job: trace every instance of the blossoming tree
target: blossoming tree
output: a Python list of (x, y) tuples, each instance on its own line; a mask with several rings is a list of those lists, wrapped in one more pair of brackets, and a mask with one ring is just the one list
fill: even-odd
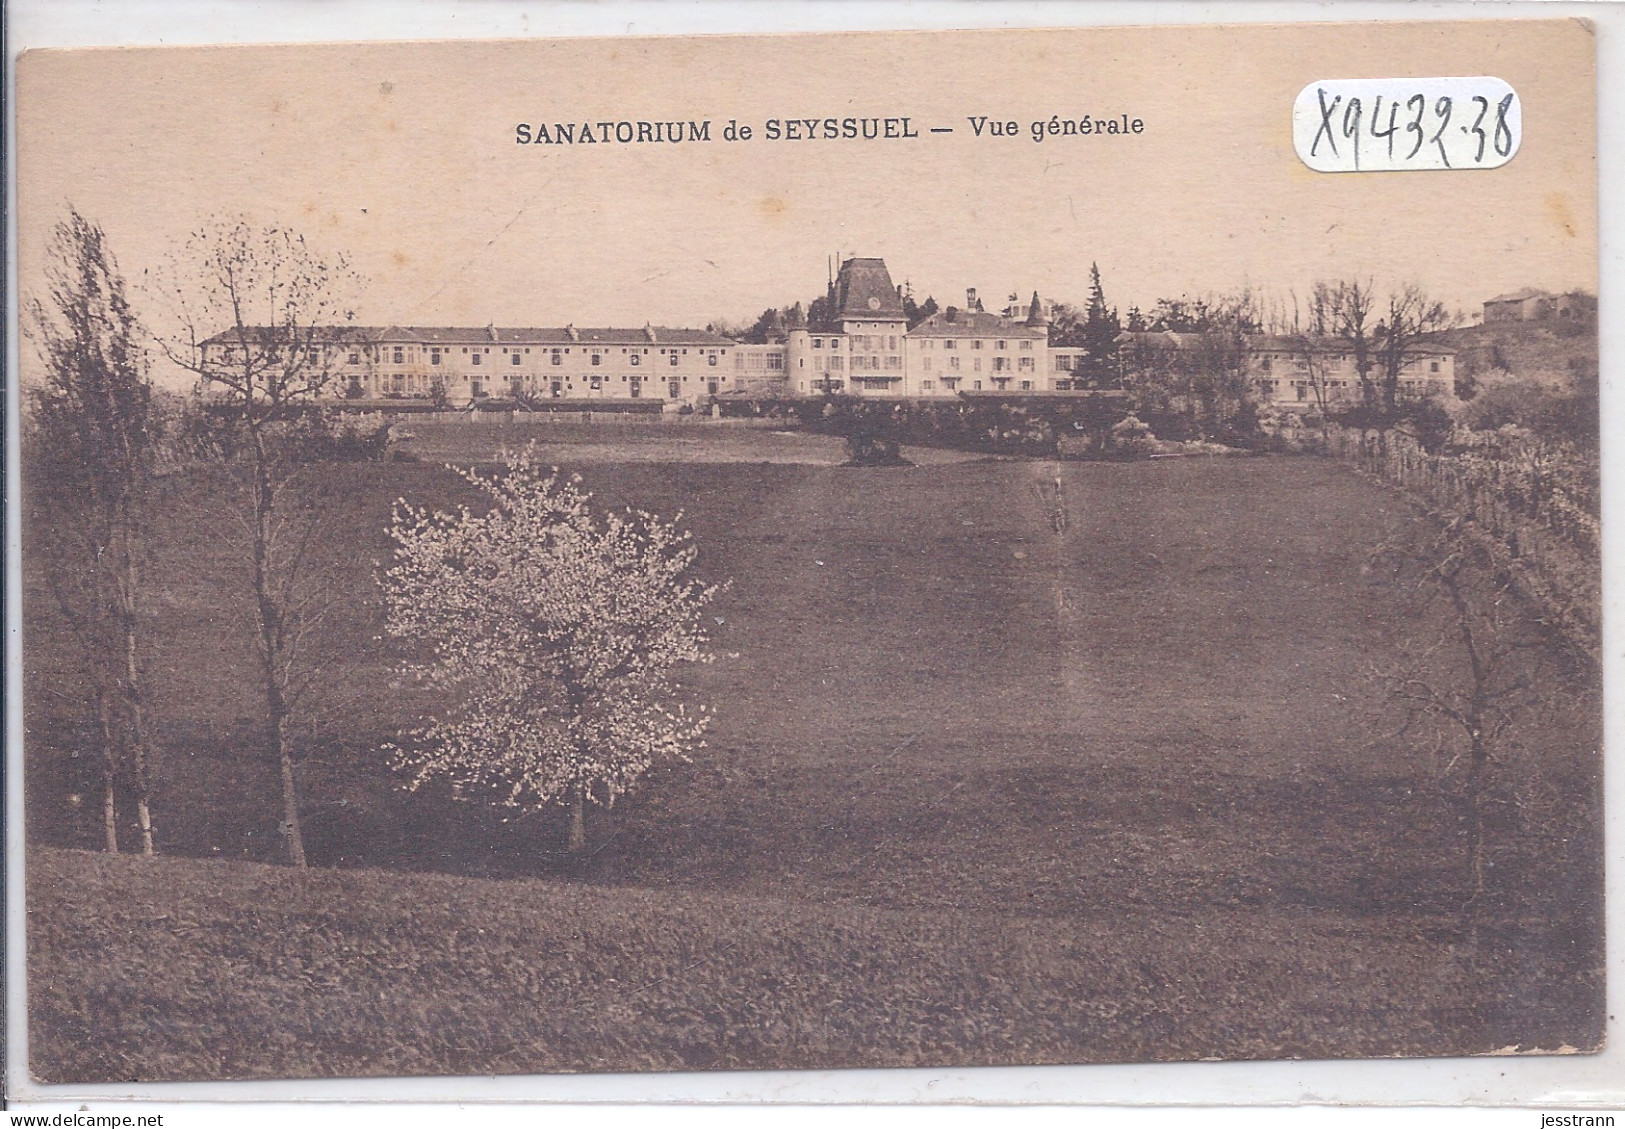
[(456, 797), (532, 811), (560, 802), (570, 806), (570, 850), (583, 848), (586, 804), (612, 805), (657, 759), (686, 759), (702, 745), (709, 711), (681, 703), (672, 675), (679, 663), (711, 661), (701, 617), (718, 590), (693, 576), (696, 551), (687, 533), (647, 512), (596, 512), (578, 480), (539, 466), (529, 449), (507, 457), (506, 473), (488, 477), (475, 471), (458, 471), (494, 503), (487, 514), (430, 512), (399, 503), (394, 517), (395, 565), (384, 575), (388, 633), (422, 648), (404, 672), (454, 694), (452, 708), (390, 749), (397, 767), (411, 774), (411, 787), (444, 779)]

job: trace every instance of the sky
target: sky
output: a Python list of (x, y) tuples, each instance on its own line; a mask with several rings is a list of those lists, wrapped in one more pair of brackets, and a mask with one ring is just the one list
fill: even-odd
[[(70, 203), (105, 228), (127, 276), (151, 278), (198, 224), (224, 214), (295, 226), (319, 245), (346, 252), (367, 281), (357, 314), (365, 324), (700, 325), (820, 294), (832, 255), (883, 256), (896, 281), (947, 306), (973, 285), (992, 309), (1012, 292), (1083, 303), (1097, 261), (1109, 301), (1125, 310), (1164, 297), (1258, 287), (1284, 297), (1323, 279), (1373, 277), (1380, 286), (1416, 281), (1453, 307), (1474, 311), (1485, 298), (1520, 287), (1597, 288), (1594, 46), (1590, 29), (1573, 19), (1508, 22), (1345, 24), (200, 48), (81, 49), (27, 53), (17, 64), (20, 291), (37, 290), (45, 236)], [(1519, 91), (1526, 133), (1518, 154), (1499, 170), (1333, 174), (1309, 171), (1293, 152), (1290, 111), (1299, 89), (1317, 78), (1495, 74)], [(517, 145), (517, 124), (710, 120), (708, 143)], [(905, 116), (919, 137), (899, 140), (768, 141), (768, 119)], [(1031, 138), (1031, 122), (1087, 116), (1140, 118), (1140, 134)], [(975, 136), (971, 117), (1018, 122), (1016, 137)], [(753, 127), (751, 141), (723, 140), (729, 120)]]

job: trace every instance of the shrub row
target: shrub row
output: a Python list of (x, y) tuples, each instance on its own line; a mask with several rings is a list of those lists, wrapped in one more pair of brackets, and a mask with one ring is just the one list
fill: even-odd
[(1491, 540), (1524, 591), (1537, 600), (1554, 624), (1583, 648), (1596, 655), (1600, 637), (1600, 469), (1593, 454), (1575, 445), (1541, 438), (1512, 426), (1493, 432), (1458, 431), (1442, 449), (1430, 452), (1418, 439), (1401, 431), (1389, 432), (1384, 442), (1371, 432), (1333, 426), (1325, 432), (1328, 453), (1351, 461), (1421, 496), (1436, 510), (1469, 517)]
[(1082, 445), (1103, 455), (1109, 453), (1112, 428), (1130, 414), (1130, 395), (1118, 391), (1049, 396), (961, 397), (946, 401), (877, 400), (834, 395), (819, 399), (776, 399), (718, 401), (719, 413), (725, 417), (781, 418), (814, 432), (839, 436), (867, 449), (876, 439), (898, 444), (979, 451), (995, 454), (1056, 455), (1062, 438), (1088, 440)]

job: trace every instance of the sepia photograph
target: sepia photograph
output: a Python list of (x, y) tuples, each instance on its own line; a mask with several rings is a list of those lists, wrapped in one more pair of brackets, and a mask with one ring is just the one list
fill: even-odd
[(27, 1070), (36, 1084), (1593, 1055), (1606, 1044), (1596, 34), (1584, 20), (1518, 19), (29, 50), (15, 61), (21, 700), (10, 783), (23, 794)]

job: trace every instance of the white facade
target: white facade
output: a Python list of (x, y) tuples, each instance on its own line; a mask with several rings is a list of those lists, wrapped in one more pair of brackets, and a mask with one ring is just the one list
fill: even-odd
[[(437, 401), (460, 407), (489, 398), (547, 402), (643, 401), (671, 405), (708, 403), (715, 396), (814, 396), (831, 393), (890, 398), (951, 398), (964, 393), (1062, 393), (1081, 389), (1084, 349), (1050, 345), (1048, 320), (1036, 292), (1023, 319), (1015, 301), (1001, 314), (986, 313), (969, 290), (965, 309), (947, 307), (909, 328), (901, 297), (881, 259), (846, 259), (813, 326), (799, 303), (769, 344), (744, 344), (705, 330), (668, 328), (336, 327), (310, 331), (310, 361), (331, 373), (324, 394), (336, 399)], [(1259, 403), (1306, 411), (1360, 399), (1353, 358), (1343, 346), (1259, 335), (1247, 338), (1247, 376)], [(1420, 345), (1409, 350), (1400, 390), (1406, 395), (1454, 399), (1454, 354), (1448, 349)], [(1201, 340), (1193, 333), (1125, 333), (1122, 345), (1190, 356)], [(205, 362), (229, 368), (253, 344), (227, 333), (204, 343)]]
[[(329, 373), (323, 394), (336, 399), (445, 401), (460, 407), (490, 397), (542, 400), (648, 400), (666, 402), (699, 402), (737, 387), (734, 341), (706, 331), (646, 326), (642, 329), (546, 328), (487, 328), (448, 327), (359, 327), (328, 330), (311, 343), (311, 363)], [(203, 344), (205, 363), (230, 369), (246, 346), (224, 333)]]
[(921, 397), (953, 396), (963, 392), (1054, 392), (1047, 324), (1035, 300), (1033, 309), (1026, 321), (975, 310), (947, 309), (920, 322), (907, 337), (910, 394)]
[[(1346, 344), (1328, 340), (1305, 343), (1287, 338), (1260, 335), (1248, 338), (1247, 372), (1258, 402), (1297, 412), (1350, 407), (1361, 400), (1361, 384), (1355, 357)], [(1397, 382), (1400, 399), (1436, 399), (1448, 405), (1456, 402), (1454, 356), (1452, 350), (1421, 344), (1409, 348)], [(1381, 380), (1381, 361), (1372, 351), (1368, 380)]]

